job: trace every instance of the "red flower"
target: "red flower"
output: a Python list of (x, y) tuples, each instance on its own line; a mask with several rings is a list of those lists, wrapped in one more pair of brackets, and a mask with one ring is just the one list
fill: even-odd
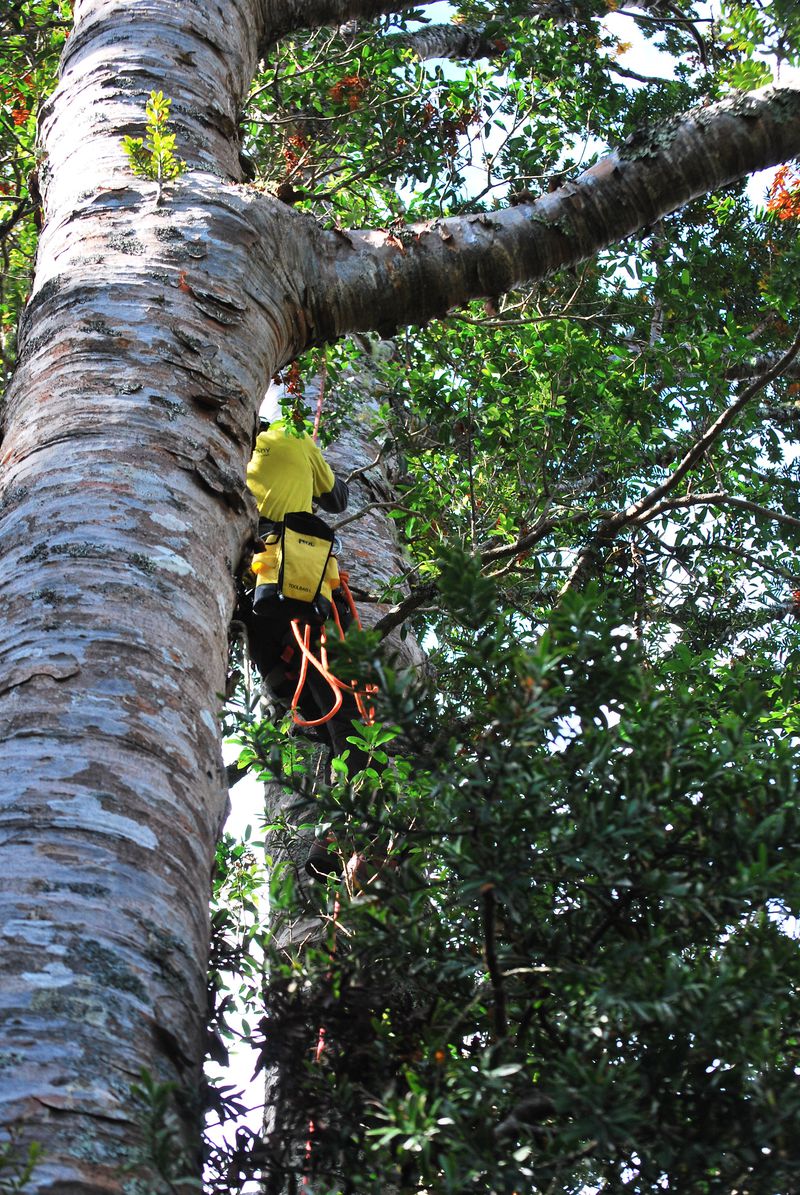
[(777, 170), (769, 191), (767, 203), (767, 210), (775, 214), (781, 221), (800, 217), (800, 176), (786, 164)]

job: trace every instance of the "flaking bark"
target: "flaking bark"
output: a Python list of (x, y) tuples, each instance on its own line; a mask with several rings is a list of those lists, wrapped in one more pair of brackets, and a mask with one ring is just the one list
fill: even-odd
[[(0, 508), (1, 541), (0, 714), (5, 763), (0, 776), (0, 1126), (43, 1148), (28, 1191), (118, 1192), (135, 1177), (149, 1192), (161, 1190), (130, 1090), (144, 1067), (156, 1081), (175, 1083), (182, 1134), (175, 1141), (176, 1173), (197, 1173), (199, 1072), (203, 1053), (210, 869), (224, 798), (217, 715), (224, 678), (234, 572), (252, 513), (242, 479), (258, 401), (274, 359), (295, 335), (281, 280), (258, 253), (258, 233), (246, 222), (247, 194), (220, 181), (238, 171), (231, 121), (254, 69), (256, 5), (88, 3), (81, 5), (59, 84), (42, 117), (42, 192), (46, 217), (33, 293), (21, 327), (19, 365), (7, 397)], [(152, 88), (171, 96), (182, 152), (192, 169), (155, 208), (155, 185), (133, 179), (120, 149), (122, 133), (142, 131), (145, 98)], [(248, 291), (248, 280), (261, 271), (278, 289), (272, 309)]]

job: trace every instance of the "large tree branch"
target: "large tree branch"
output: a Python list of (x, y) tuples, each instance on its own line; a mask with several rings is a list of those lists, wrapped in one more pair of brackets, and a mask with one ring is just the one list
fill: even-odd
[[(800, 86), (768, 87), (688, 112), (670, 123), (636, 135), (573, 181), (535, 201), (501, 211), (411, 225), (398, 231), (312, 231), (316, 252), (307, 256), (306, 280), (308, 343), (325, 341), (349, 332), (376, 330), (387, 336), (403, 324), (421, 324), (479, 296), (497, 296), (515, 286), (594, 256), (598, 251), (645, 228), (699, 196), (800, 154)], [(296, 219), (311, 222), (311, 218), (295, 212)]]
[[(495, 57), (504, 52), (507, 47), (500, 18), (477, 27), (463, 24), (431, 24), (420, 29), (391, 36), (388, 40), (412, 50), (422, 60), (437, 58), (464, 61)], [(603, 1), (594, 5), (594, 12), (586, 5), (580, 5), (571, 0), (534, 0), (527, 6), (523, 15), (528, 18), (560, 25), (608, 16), (608, 4)], [(703, 52), (704, 45), (694, 25), (673, 7), (658, 0), (639, 0), (629, 8), (657, 14), (663, 18), (688, 27)], [(621, 72), (635, 78), (642, 77), (621, 69)]]
[(350, 21), (369, 20), (413, 7), (421, 7), (412, 0), (263, 0), (267, 11), (264, 38), (260, 47), (262, 53), (283, 36), (303, 30), (310, 30), (327, 26), (340, 26)]
[[(266, 27), (267, 44), (271, 44), (283, 36), (299, 31), (371, 20), (409, 8), (426, 7), (409, 0), (273, 0), (269, 5)], [(498, 21), (492, 26), (475, 27), (455, 24), (432, 24), (415, 31), (394, 35), (387, 39), (412, 49), (420, 58), (474, 59), (498, 54)], [(561, 24), (587, 16), (573, 0), (532, 0), (526, 11), (528, 16)], [(636, 7), (664, 11), (659, 0), (642, 0)], [(597, 4), (598, 13), (607, 13), (606, 4)]]
[[(283, 36), (296, 32), (369, 20), (410, 8), (428, 7), (409, 0), (264, 0), (265, 32), (260, 48), (262, 53)], [(421, 58), (475, 59), (499, 53), (498, 21), (481, 27), (452, 24), (431, 25), (416, 31), (397, 35), (392, 39), (409, 47)], [(531, 0), (523, 15), (560, 24), (608, 15), (608, 5), (602, 0), (590, 7), (572, 0)], [(692, 34), (696, 32), (691, 21), (666, 0), (635, 0), (628, 7), (647, 13), (655, 14), (666, 22), (687, 26)]]
[[(731, 380), (750, 380), (766, 372), (779, 361), (781, 354), (777, 351), (764, 353), (726, 368), (725, 377)], [(800, 360), (796, 359), (784, 369), (781, 376), (789, 378), (800, 378)]]
[(454, 24), (427, 25), (416, 31), (392, 35), (385, 40), (411, 50), (420, 60), (441, 59), (471, 61), (498, 56), (507, 49), (507, 43), (498, 32), (497, 25), (478, 27)]

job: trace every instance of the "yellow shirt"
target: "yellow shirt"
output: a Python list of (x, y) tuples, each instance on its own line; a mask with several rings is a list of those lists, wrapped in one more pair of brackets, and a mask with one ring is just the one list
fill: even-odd
[(276, 421), (258, 435), (253, 454), (247, 468), (247, 484), (256, 499), (260, 516), (275, 521), (281, 521), (287, 512), (298, 511), (312, 512), (312, 500), (330, 492), (335, 486), (335, 477), (317, 445), (307, 434), (297, 436), (286, 433), (283, 421)]

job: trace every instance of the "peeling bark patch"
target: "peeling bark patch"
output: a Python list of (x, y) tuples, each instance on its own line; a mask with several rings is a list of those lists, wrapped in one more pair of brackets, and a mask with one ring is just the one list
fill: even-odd
[(169, 530), (188, 534), (191, 529), (190, 524), (184, 520), (163, 511), (153, 511), (150, 516), (151, 521)]
[(67, 966), (58, 962), (51, 962), (43, 970), (36, 972), (23, 972), (21, 978), (32, 987), (43, 989), (51, 989), (71, 985), (76, 981), (76, 975)]
[(221, 498), (236, 512), (244, 511), (247, 507), (247, 488), (242, 478), (214, 461), (209, 454), (195, 458), (168, 448), (169, 455), (173, 457), (179, 468), (192, 473), (203, 488)]
[(100, 186), (80, 198), (84, 201), (96, 205), (102, 205), (110, 210), (128, 206), (134, 207), (143, 200), (143, 192), (126, 185), (121, 186)]
[(64, 950), (54, 944), (55, 931), (54, 922), (46, 920), (20, 917), (16, 918), (12, 917), (2, 926), (2, 936), (10, 941), (19, 943), (31, 947), (38, 947), (51, 954), (65, 954)]
[(256, 229), (237, 213), (228, 211), (221, 215), (214, 215), (208, 223), (208, 233), (211, 243), (221, 242), (230, 246), (244, 247), (257, 249), (260, 245), (260, 238)]
[(196, 307), (204, 314), (211, 318), (224, 327), (234, 327), (240, 323), (246, 311), (246, 307), (236, 303), (232, 300), (189, 284), (189, 289), (195, 300)]
[(182, 557), (165, 546), (156, 546), (153, 550), (155, 554), (154, 559), (157, 567), (164, 569), (175, 574), (183, 576), (192, 574), (194, 571), (193, 567)]
[[(98, 1110), (103, 1117), (112, 1120), (125, 1121), (129, 1120), (129, 1112), (113, 1095), (102, 1089), (83, 1089), (75, 1087), (63, 1093), (47, 1092), (38, 1094), (35, 1098), (42, 1105), (61, 1112), (85, 1112), (96, 1117)], [(58, 1188), (52, 1186), (51, 1190), (55, 1192)], [(65, 1192), (66, 1188), (62, 1186), (61, 1191)]]
[(51, 299), (57, 296), (66, 285), (67, 281), (63, 275), (57, 275), (46, 280), (32, 296), (23, 314), (23, 320), (26, 324), (38, 309), (44, 305)]
[(96, 320), (86, 321), (80, 326), (80, 330), (89, 332), (114, 338), (122, 337), (122, 333), (109, 327), (101, 318)]
[(49, 808), (55, 813), (64, 815), (68, 824), (88, 830), (96, 834), (123, 837), (146, 849), (155, 850), (159, 844), (156, 836), (149, 827), (121, 815), (110, 812), (104, 808), (97, 796), (78, 796), (68, 799), (54, 799), (47, 802)]
[[(173, 228), (161, 226), (156, 228), (155, 233), (157, 238), (162, 244), (161, 251), (166, 260), (175, 263), (184, 263), (201, 260), (207, 256), (207, 251), (201, 241), (184, 241), (179, 231)], [(166, 279), (173, 285), (179, 285), (179, 283)]]
[(169, 422), (173, 421), (186, 412), (183, 404), (159, 395), (153, 395), (149, 397), (148, 402), (163, 409)]
[(57, 681), (64, 680), (76, 675), (80, 672), (80, 666), (78, 661), (74, 656), (63, 654), (57, 654), (39, 662), (22, 664), (13, 669), (4, 677), (0, 681), (0, 693), (5, 693), (12, 689), (25, 684), (37, 677), (45, 677)]
[(89, 898), (93, 897), (105, 898), (110, 896), (110, 890), (107, 885), (86, 881), (40, 881), (35, 883), (35, 887), (41, 892), (54, 894), (65, 891)]

